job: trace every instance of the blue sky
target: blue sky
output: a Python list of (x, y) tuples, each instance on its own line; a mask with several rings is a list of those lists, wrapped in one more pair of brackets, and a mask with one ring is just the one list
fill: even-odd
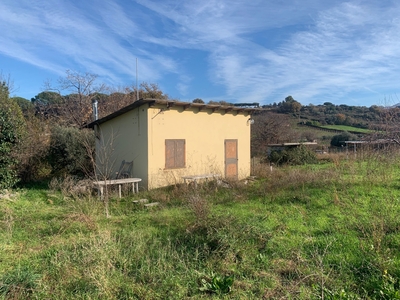
[(13, 78), (15, 90), (13, 94), (29, 99), (43, 90), (45, 80), (57, 83), (57, 78), (65, 76), (67, 70), (97, 74), (100, 81), (114, 87), (133, 86), (136, 82), (136, 57), (138, 61), (138, 82), (158, 83), (160, 88), (172, 98), (185, 101), (201, 98), (206, 101), (255, 102), (266, 104), (282, 101), (289, 94), (304, 105), (325, 103), (371, 106), (399, 102), (400, 86), (400, 0), (352, 0), (348, 1), (298, 0), (190, 0), (136, 0), (69, 0), (1, 0), (0, 5), (0, 72)]

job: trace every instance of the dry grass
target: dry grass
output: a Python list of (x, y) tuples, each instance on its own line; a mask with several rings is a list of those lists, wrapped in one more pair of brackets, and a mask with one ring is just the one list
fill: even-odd
[(195, 216), (197, 221), (201, 223), (206, 221), (208, 217), (210, 212), (211, 204), (203, 197), (197, 194), (194, 194), (188, 197), (188, 206)]
[(69, 197), (75, 199), (86, 198), (92, 196), (94, 186), (92, 181), (88, 179), (86, 180), (80, 180), (73, 176), (67, 175), (61, 178), (54, 177), (49, 184), (49, 189), (54, 192), (58, 191), (62, 193), (65, 197)]

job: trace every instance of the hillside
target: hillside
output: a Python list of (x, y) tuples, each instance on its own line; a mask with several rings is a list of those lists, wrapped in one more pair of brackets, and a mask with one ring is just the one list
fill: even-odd
[[(284, 104), (288, 102), (283, 101), (277, 104), (263, 106), (263, 108), (279, 113), (291, 115), (293, 118), (297, 118), (299, 122), (310, 123), (317, 125), (343, 125), (352, 126), (360, 128), (370, 128), (380, 124), (384, 121), (384, 115), (388, 113), (388, 108), (377, 106), (373, 106), (369, 107), (361, 106), (335, 105), (331, 103), (327, 102), (322, 105), (311, 105), (313, 104), (302, 106), (301, 104), (297, 104), (297, 106), (288, 106)], [(391, 109), (399, 113), (398, 107), (392, 107)], [(295, 100), (291, 100), (293, 101), (299, 103)]]
[(309, 105), (303, 106), (298, 102), (289, 96), (283, 102), (263, 106), (265, 111), (256, 113), (254, 117), (256, 122), (253, 126), (253, 137), (254, 141), (253, 146), (256, 148), (265, 147), (269, 143), (298, 142), (312, 141), (317, 140), (318, 144), (324, 147), (328, 147), (333, 136), (341, 132), (346, 131), (355, 135), (358, 139), (362, 139), (369, 135), (379, 133), (384, 136), (389, 132), (394, 132), (397, 125), (397, 121), (400, 117), (400, 108), (396, 107), (392, 107), (388, 108), (375, 106), (368, 107), (360, 106), (336, 105), (329, 103), (325, 103), (322, 105)]

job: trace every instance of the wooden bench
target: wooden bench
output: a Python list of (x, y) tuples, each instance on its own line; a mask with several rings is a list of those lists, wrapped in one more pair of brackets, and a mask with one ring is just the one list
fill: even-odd
[(121, 198), (121, 185), (131, 183), (132, 185), (132, 192), (134, 193), (138, 193), (139, 191), (138, 183), (143, 179), (140, 178), (122, 178), (124, 179), (119, 179), (100, 181), (93, 181), (94, 185), (98, 187), (99, 192), (101, 199), (103, 199), (104, 189), (105, 186), (112, 185), (118, 185), (119, 187), (119, 198)]
[(184, 179), (184, 183), (187, 184), (191, 183), (189, 182), (194, 182), (195, 187), (197, 187), (197, 185), (198, 181), (204, 179), (207, 181), (210, 179), (214, 179), (213, 180), (221, 176), (218, 174), (199, 174), (201, 175), (196, 175), (182, 176), (182, 179)]

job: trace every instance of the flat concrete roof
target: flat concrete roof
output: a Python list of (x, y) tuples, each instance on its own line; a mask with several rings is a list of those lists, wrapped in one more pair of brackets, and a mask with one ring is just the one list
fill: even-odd
[(211, 109), (213, 113), (217, 111), (221, 111), (228, 112), (232, 111), (237, 113), (246, 112), (250, 114), (255, 111), (259, 111), (264, 110), (259, 108), (252, 108), (232, 106), (220, 105), (210, 104), (196, 103), (175, 101), (159, 99), (139, 99), (131, 104), (120, 109), (100, 119), (94, 121), (86, 125), (85, 127), (92, 128), (96, 125), (99, 125), (132, 110), (145, 104), (149, 104), (149, 106), (160, 105), (165, 106), (169, 108), (177, 106), (183, 107), (185, 110), (189, 108), (196, 108), (200, 110), (207, 109)]

